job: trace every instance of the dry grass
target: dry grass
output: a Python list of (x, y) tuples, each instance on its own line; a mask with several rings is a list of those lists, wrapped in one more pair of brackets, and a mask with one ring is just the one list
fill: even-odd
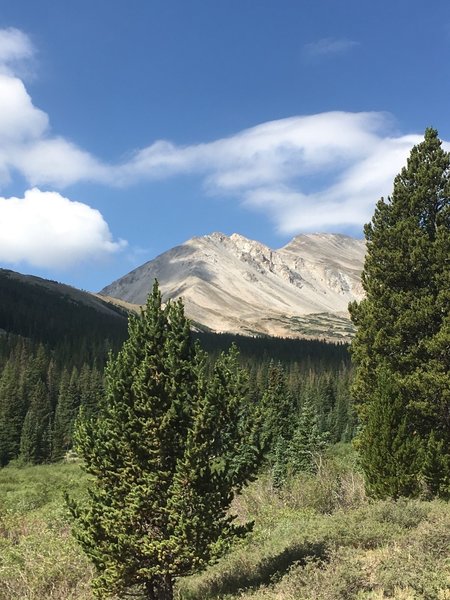
[[(180, 580), (176, 587), (176, 599), (181, 600), (338, 600), (357, 599), (363, 600), (397, 599), (450, 600), (450, 506), (444, 502), (400, 501), (371, 502), (365, 497), (363, 481), (351, 453), (344, 447), (338, 447), (333, 454), (322, 462), (316, 476), (303, 475), (289, 481), (282, 491), (275, 489), (268, 474), (253, 483), (235, 503), (234, 508), (240, 520), (254, 519), (254, 532), (218, 563), (201, 574)], [(0, 600), (92, 600), (90, 589), (91, 567), (71, 537), (68, 516), (62, 498), (63, 489), (76, 496), (84, 483), (77, 464), (21, 468), (10, 467), (0, 470)]]

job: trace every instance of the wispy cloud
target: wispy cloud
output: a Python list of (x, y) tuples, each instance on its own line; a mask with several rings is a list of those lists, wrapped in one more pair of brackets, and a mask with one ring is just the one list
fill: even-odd
[[(266, 214), (279, 231), (292, 234), (309, 230), (337, 230), (350, 226), (359, 227), (370, 219), (376, 199), (391, 192), (393, 178), (405, 162), (411, 147), (422, 138), (417, 135), (397, 135), (393, 118), (388, 114), (376, 112), (332, 112), (287, 118), (264, 123), (208, 143), (182, 146), (167, 140), (159, 140), (137, 151), (125, 161), (109, 164), (61, 136), (54, 135), (50, 128), (48, 115), (34, 105), (23, 82), (14, 71), (0, 69), (0, 189), (17, 171), (33, 186), (51, 186), (61, 190), (77, 182), (91, 181), (111, 186), (129, 186), (139, 182), (195, 175), (203, 180), (203, 194), (233, 197), (245, 206)], [(43, 215), (53, 201), (69, 221), (72, 216), (86, 215), (86, 235), (72, 238), (78, 241), (64, 254), (62, 237), (60, 255), (78, 261), (89, 252), (101, 254), (120, 250), (124, 244), (113, 240), (106, 223), (98, 211), (59, 195), (45, 197), (35, 190), (21, 199), (1, 199), (3, 212), (0, 218), (19, 234), (21, 219), (25, 224), (42, 204)], [(0, 64), (12, 65), (17, 57), (30, 57), (31, 47), (22, 35), (8, 33), (3, 36), (0, 30)], [(36, 243), (17, 256), (33, 256), (33, 248), (46, 243), (46, 238), (58, 237), (58, 228), (63, 227), (63, 219), (51, 221), (49, 210), (45, 233), (41, 238), (30, 229), (27, 235)], [(343, 51), (355, 42), (337, 40), (329, 41), (317, 47), (321, 53)], [(50, 252), (43, 250), (42, 261), (51, 261)], [(6, 207), (14, 207), (15, 213), (10, 217)], [(14, 240), (5, 234), (10, 246), (14, 248)], [(2, 258), (8, 254), (4, 241)]]
[(391, 134), (393, 119), (388, 114), (372, 112), (364, 113), (329, 112), (315, 115), (294, 117), (261, 124), (230, 137), (205, 144), (182, 147), (167, 142), (159, 141), (140, 151), (127, 163), (116, 167), (114, 173), (116, 183), (127, 185), (136, 180), (165, 178), (187, 174), (202, 175), (206, 193), (234, 196), (246, 206), (267, 214), (273, 221), (280, 232), (293, 234), (309, 230), (338, 230), (345, 227), (359, 227), (370, 219), (376, 199), (391, 192), (393, 178), (405, 162), (411, 147), (422, 138), (417, 135), (396, 136)]
[(0, 29), (0, 73), (19, 75), (28, 79), (33, 79), (36, 63), (34, 59), (35, 55), (35, 49), (29, 37), (23, 32), (14, 28), (8, 28), (6, 29)]
[(2, 68), (7, 68), (8, 65), (17, 65), (18, 62), (31, 59), (34, 54), (34, 48), (28, 36), (23, 32), (14, 28), (0, 29), (0, 64)]
[(360, 42), (343, 38), (323, 38), (304, 45), (303, 49), (303, 53), (306, 58), (314, 59), (344, 54), (358, 46)]

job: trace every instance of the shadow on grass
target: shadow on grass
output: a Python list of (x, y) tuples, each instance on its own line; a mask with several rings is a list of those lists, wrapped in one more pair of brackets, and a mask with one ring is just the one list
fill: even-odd
[(264, 585), (272, 584), (282, 578), (293, 564), (304, 565), (310, 560), (327, 560), (327, 548), (325, 543), (308, 543), (304, 544), (295, 544), (287, 548), (278, 555), (268, 557), (262, 560), (251, 573), (245, 572), (226, 573), (217, 581), (213, 581), (208, 585), (207, 594), (207, 598), (216, 598), (226, 594), (236, 594), (247, 589), (254, 589)]

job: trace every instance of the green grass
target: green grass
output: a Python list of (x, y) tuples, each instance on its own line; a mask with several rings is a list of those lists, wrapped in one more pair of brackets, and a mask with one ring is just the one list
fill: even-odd
[[(282, 491), (273, 488), (270, 474), (266, 474), (253, 483), (235, 503), (234, 508), (240, 520), (255, 520), (254, 532), (227, 556), (203, 573), (177, 581), (175, 596), (178, 600), (302, 600), (379, 599), (383, 598), (441, 600), (450, 600), (450, 506), (444, 502), (411, 500), (370, 502), (365, 496), (363, 482), (355, 456), (349, 446), (339, 445), (321, 461), (317, 476), (303, 475), (290, 480)], [(89, 587), (91, 572), (89, 564), (71, 537), (69, 517), (63, 501), (64, 490), (77, 497), (83, 491), (85, 478), (77, 464), (19, 468), (12, 465), (0, 471), (0, 600), (93, 600)]]
[(180, 581), (177, 590), (179, 600), (238, 599), (249, 600), (327, 600), (395, 598), (402, 599), (450, 599), (450, 507), (445, 502), (410, 500), (370, 502), (365, 496), (362, 478), (355, 465), (355, 457), (348, 446), (338, 445), (321, 465), (317, 476), (301, 476), (291, 480), (282, 492), (272, 489), (269, 476), (261, 478), (251, 486), (237, 504), (239, 517), (255, 519), (255, 531), (242, 545), (206, 572)]
[(83, 488), (84, 476), (77, 464), (19, 467), (10, 466), (0, 470), (0, 600), (87, 600), (92, 598), (90, 590), (91, 567), (79, 549), (70, 534), (69, 516), (63, 498), (65, 490), (76, 497)]

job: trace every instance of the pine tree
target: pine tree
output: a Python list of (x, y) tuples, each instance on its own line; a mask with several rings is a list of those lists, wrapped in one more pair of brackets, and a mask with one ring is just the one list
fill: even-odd
[(350, 371), (344, 370), (339, 373), (337, 380), (336, 393), (336, 403), (333, 411), (332, 420), (331, 441), (335, 443), (342, 441), (349, 442), (353, 439), (356, 431), (356, 417), (350, 391)]
[(79, 382), (80, 400), (84, 416), (87, 418), (94, 416), (97, 412), (102, 398), (104, 394), (103, 375), (96, 367), (90, 368), (87, 364), (83, 364), (80, 373)]
[(38, 379), (29, 391), (31, 398), (30, 404), (23, 423), (20, 444), (20, 458), (22, 462), (36, 464), (48, 461), (51, 455), (51, 439), (52, 417), (52, 410), (47, 388), (42, 380)]
[[(358, 404), (361, 423), (366, 432), (361, 435), (360, 445), (370, 486), (377, 496), (396, 495), (417, 495), (424, 491), (443, 496), (449, 496), (448, 478), (444, 476), (450, 464), (450, 161), (450, 155), (443, 150), (436, 130), (426, 129), (424, 141), (413, 148), (406, 166), (395, 179), (392, 197), (378, 201), (371, 224), (365, 226), (367, 251), (362, 280), (367, 297), (358, 304), (351, 304), (350, 311), (358, 332), (351, 347), (357, 368), (353, 391)], [(378, 456), (387, 456), (388, 448), (400, 478), (406, 482), (394, 491), (378, 466)], [(392, 399), (391, 416), (380, 422), (380, 410), (386, 410), (386, 379), (391, 379)], [(433, 462), (429, 461), (431, 443), (439, 451)], [(376, 431), (375, 420), (384, 430)], [(405, 480), (401, 474), (410, 473)]]
[(39, 344), (36, 352), (31, 358), (26, 366), (23, 379), (23, 392), (27, 405), (27, 409), (22, 429), (20, 443), (20, 460), (27, 463), (39, 463), (48, 461), (51, 456), (51, 441), (53, 410), (47, 384), (47, 377), (49, 362), (49, 356), (44, 346)]
[(269, 365), (267, 377), (267, 384), (262, 397), (261, 404), (261, 408), (263, 415), (263, 435), (265, 444), (268, 451), (273, 454), (277, 446), (280, 447), (284, 445), (279, 440), (282, 438), (287, 442), (292, 437), (293, 427), (294, 401), (293, 396), (287, 385), (287, 379), (285, 370), (281, 364), (271, 361)]
[(394, 497), (415, 495), (417, 487), (417, 472), (420, 467), (418, 463), (420, 452), (420, 441), (415, 432), (410, 432), (407, 413), (404, 406), (404, 402), (398, 382), (388, 369), (380, 369), (376, 383), (376, 387), (372, 392), (372, 402), (367, 406), (368, 414), (365, 426), (358, 441), (358, 446), (363, 450), (361, 458), (362, 465), (366, 475), (367, 492), (371, 495), (377, 497)]
[(58, 460), (62, 459), (68, 450), (72, 447), (73, 441), (73, 431), (74, 425), (80, 406), (79, 375), (78, 370), (74, 367), (70, 376), (65, 369), (62, 373), (59, 390), (57, 406), (55, 411), (52, 446), (52, 460)]
[(229, 509), (234, 493), (241, 488), (257, 466), (258, 452), (252, 445), (251, 410), (245, 399), (248, 388), (247, 378), (238, 365), (235, 351), (220, 357), (208, 378), (205, 355), (192, 342), (189, 327), (181, 302), (169, 303), (163, 308), (156, 282), (141, 318), (130, 318), (128, 339), (116, 358), (110, 357), (106, 371), (106, 394), (95, 421), (81, 419), (76, 434), (78, 452), (84, 460), (85, 468), (94, 478), (85, 506), (69, 502), (75, 521), (75, 535), (97, 570), (93, 586), (99, 597), (136, 591), (149, 600), (170, 600), (173, 596), (174, 579), (201, 570), (223, 553), (234, 538), (245, 535), (250, 527), (236, 525)]
[(319, 416), (311, 398), (308, 398), (302, 405), (295, 430), (291, 441), (289, 445), (288, 454), (290, 470), (295, 473), (303, 471), (312, 473), (316, 471), (317, 465), (316, 459), (322, 454), (328, 444), (329, 434), (321, 430), (319, 420)]
[(20, 446), (20, 440), (23, 423), (25, 416), (25, 405), (20, 384), (20, 371), (18, 363), (11, 357), (7, 362), (0, 378), (0, 466), (4, 466), (10, 461), (18, 457)]
[(317, 388), (316, 392), (317, 396), (315, 404), (317, 413), (317, 425), (321, 433), (330, 433), (333, 425), (332, 421), (334, 409), (336, 404), (336, 395), (335, 382), (333, 376), (329, 373), (325, 373), (317, 380)]

